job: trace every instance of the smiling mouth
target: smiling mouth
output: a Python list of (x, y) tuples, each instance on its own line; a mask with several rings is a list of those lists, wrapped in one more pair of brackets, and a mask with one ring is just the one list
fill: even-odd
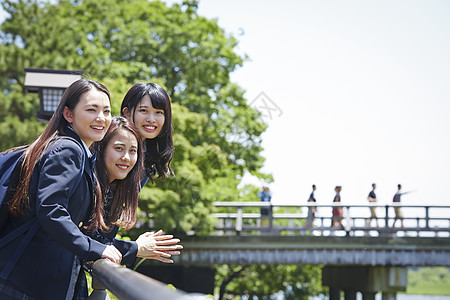
[(156, 126), (152, 125), (144, 125), (144, 127), (143, 125), (144, 129), (149, 130), (147, 131), (152, 131), (156, 130)]
[(120, 169), (125, 171), (126, 170), (130, 167), (127, 165), (117, 164), (116, 166)]
[(98, 131), (102, 132), (104, 129), (104, 127), (102, 126), (91, 126), (91, 128), (97, 131)]

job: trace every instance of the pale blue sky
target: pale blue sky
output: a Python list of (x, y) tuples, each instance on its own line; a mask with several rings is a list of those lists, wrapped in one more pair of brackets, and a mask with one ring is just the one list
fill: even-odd
[(264, 170), (273, 174), (275, 182), (270, 185), (275, 203), (297, 203), (306, 201), (313, 183), (318, 187), (316, 194), (319, 203), (330, 203), (334, 195), (334, 185), (343, 185), (342, 198), (345, 203), (365, 203), (373, 181), (378, 185), (377, 193), (380, 203), (390, 203), (399, 182), (406, 190), (418, 190), (402, 199), (411, 204), (440, 203), (450, 204), (448, 189), (450, 185), (450, 17), (450, 1), (272, 1), (204, 0), (199, 3), (199, 14), (211, 18), (218, 18), (219, 25), (240, 40), (238, 52), (248, 54), (251, 60), (232, 75), (232, 80), (244, 88), (250, 104), (262, 91), (284, 112), (278, 117), (266, 118), (269, 128), (263, 136), (264, 155), (267, 159)]

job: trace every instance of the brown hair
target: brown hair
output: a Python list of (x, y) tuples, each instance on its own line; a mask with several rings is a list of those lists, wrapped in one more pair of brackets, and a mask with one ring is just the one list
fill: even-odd
[(121, 131), (127, 131), (133, 134), (137, 141), (138, 145), (138, 157), (136, 163), (124, 179), (114, 181), (114, 193), (111, 199), (107, 199), (112, 202), (107, 204), (109, 208), (107, 224), (113, 224), (118, 226), (122, 226), (127, 230), (133, 227), (136, 222), (136, 213), (137, 211), (140, 187), (140, 182), (144, 169), (143, 145), (141, 136), (139, 132), (132, 122), (123, 117), (114, 117), (106, 134), (102, 140), (94, 144), (95, 149), (97, 150), (99, 155), (96, 162), (95, 170), (102, 192), (104, 199), (100, 202), (105, 203), (108, 196), (108, 192), (112, 187), (109, 179), (109, 175), (107, 170), (104, 156), (106, 148), (113, 137)]

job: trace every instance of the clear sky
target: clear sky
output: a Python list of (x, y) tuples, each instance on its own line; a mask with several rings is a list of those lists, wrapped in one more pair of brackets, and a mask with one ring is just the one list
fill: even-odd
[(330, 203), (334, 197), (334, 185), (343, 185), (341, 196), (344, 203), (366, 203), (372, 182), (377, 183), (377, 196), (381, 204), (390, 203), (400, 182), (404, 191), (418, 190), (402, 198), (402, 202), (414, 204), (450, 204), (450, 1), (308, 1), (204, 0), (199, 3), (199, 14), (209, 18), (217, 18), (220, 26), (240, 40), (238, 52), (248, 54), (250, 61), (232, 75), (232, 79), (246, 90), (246, 99), (256, 107), (262, 103), (259, 94), (264, 91), (266, 103), (273, 103), (270, 117), (263, 109), (269, 127), (263, 136), (264, 156), (266, 160), (264, 171), (272, 173), (275, 181), (269, 185), (272, 191), (274, 203), (306, 203), (313, 183), (317, 185), (316, 199), (321, 203)]

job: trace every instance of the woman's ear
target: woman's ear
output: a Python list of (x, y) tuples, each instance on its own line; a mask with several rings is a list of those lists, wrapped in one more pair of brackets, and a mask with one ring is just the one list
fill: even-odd
[(63, 116), (69, 124), (72, 124), (73, 122), (73, 112), (66, 106), (65, 105), (63, 112)]
[(130, 120), (130, 113), (128, 109), (128, 107), (124, 107), (122, 111), (123, 114), (125, 118), (128, 118), (126, 119)]

